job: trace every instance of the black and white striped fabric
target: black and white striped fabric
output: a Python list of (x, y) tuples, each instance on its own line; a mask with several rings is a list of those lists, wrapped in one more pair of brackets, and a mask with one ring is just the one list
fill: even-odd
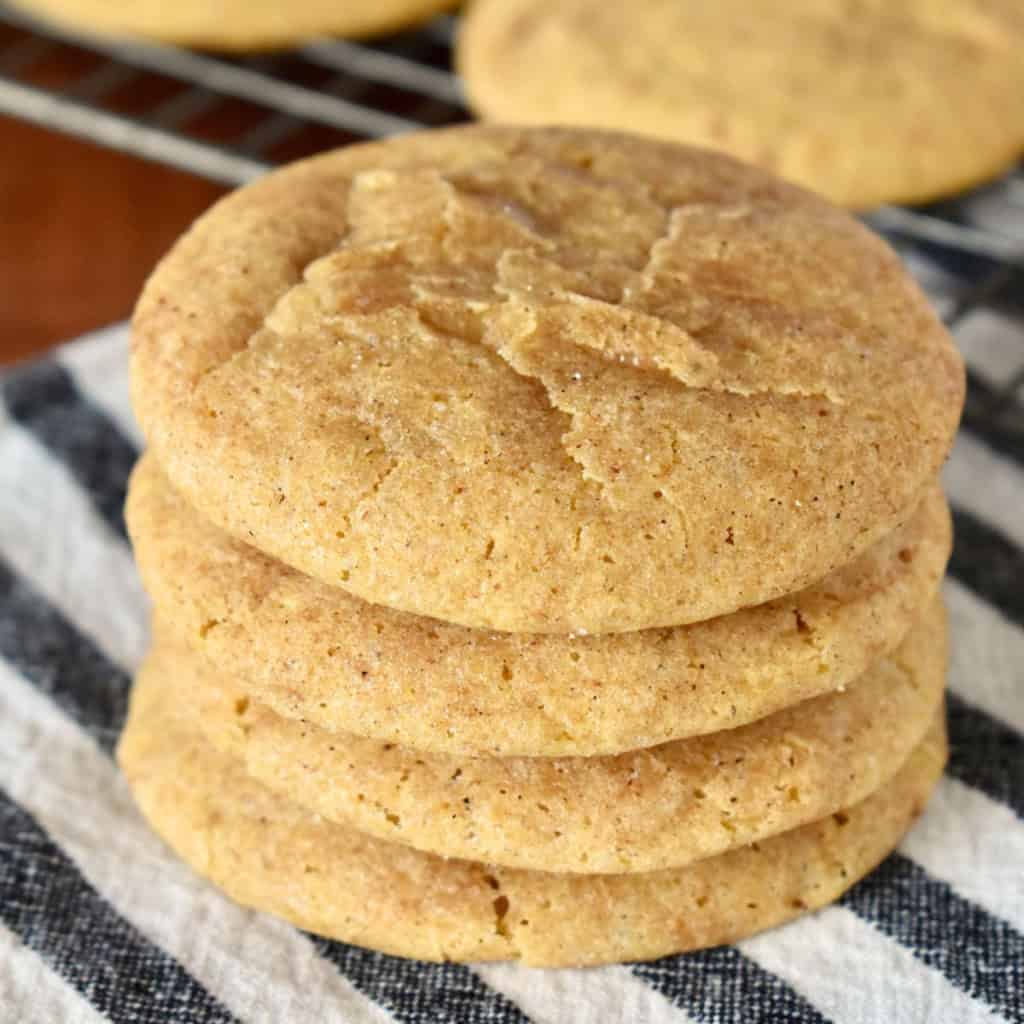
[(951, 763), (927, 813), (896, 854), (835, 907), (733, 947), (641, 965), (547, 972), (514, 965), (442, 966), (408, 962), (317, 938), (231, 904), (179, 863), (145, 827), (111, 758), (132, 673), (147, 644), (147, 603), (133, 567), (121, 511), (127, 475), (141, 444), (127, 401), (127, 328), (105, 330), (0, 378), (0, 1024), (115, 1021), (124, 1024), (205, 1024), (211, 1022), (402, 1024), (608, 1024), (752, 1024), (1024, 1021), (1024, 407), (1020, 395), (999, 393), (1024, 367), (1024, 307), (1013, 308), (1013, 287), (995, 305), (966, 302), (977, 269), (917, 254), (912, 264), (952, 322), (971, 369), (969, 409), (944, 478), (956, 514), (957, 542), (946, 591), (954, 635), (950, 689)]

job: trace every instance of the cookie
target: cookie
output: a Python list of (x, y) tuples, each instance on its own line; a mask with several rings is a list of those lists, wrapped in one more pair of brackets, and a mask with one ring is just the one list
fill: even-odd
[(424, 750), (465, 754), (584, 756), (615, 753), (745, 724), (787, 706), (848, 684), (897, 645), (935, 592), (949, 554), (952, 533), (945, 501), (935, 488), (911, 519), (855, 560), (803, 592), (715, 620), (672, 629), (576, 638), (474, 631), (369, 604), (304, 575), (236, 540), (205, 521), (170, 487), (152, 456), (146, 455), (132, 477), (126, 514), (143, 580), (171, 636), (203, 655), (223, 677), (244, 680), (248, 693), (277, 712), (333, 731), (350, 732)]
[(955, 193), (1009, 169), (1024, 150), (1024, 127), (1015, 115), (1024, 87), (1024, 14), (1018, 0), (867, 0), (786, 0), (768, 5), (732, 0), (711, 4), (695, 0), (650, 0), (641, 7), (590, 0), (478, 0), (471, 7), (459, 35), (456, 60), (472, 106), (481, 114), (504, 122), (571, 124), (626, 130), (724, 150), (820, 192), (843, 205), (862, 209), (888, 202), (917, 202)]
[(745, 727), (607, 758), (467, 758), (433, 754), (334, 732), (279, 717), (249, 697), (243, 680), (225, 679), (194, 655), (160, 642), (148, 670), (156, 684), (196, 710), (202, 735), (216, 748), (243, 761), (250, 775), (280, 796), (333, 821), (431, 853), (533, 870), (603, 874), (645, 872), (683, 865), (796, 828), (864, 799), (888, 781), (923, 737), (942, 700), (946, 665), (945, 620), (938, 600), (897, 651), (844, 691), (817, 698)]
[(358, 37), (396, 30), (419, 22), (453, 5), (453, 0), (300, 0), (291, 3), (279, 0), (177, 0), (171, 4), (160, 0), (14, 0), (15, 4), (33, 14), (86, 32), (155, 40), (216, 49), (244, 51), (285, 47), (326, 35)]
[(535, 965), (579, 965), (649, 958), (735, 940), (831, 902), (888, 854), (921, 810), (942, 769), (945, 753), (944, 723), (938, 718), (925, 740), (887, 786), (850, 809), (766, 841), (681, 868), (643, 874), (591, 876), (520, 871), (437, 857), (374, 838), (301, 810), (250, 779), (238, 763), (206, 745), (182, 716), (182, 705), (144, 673), (134, 695), (128, 724), (119, 747), (119, 758), (143, 815), (185, 861), (244, 905), (275, 914), (313, 932), (398, 955), (449, 961), (516, 959)]
[(947, 333), (893, 251), (855, 220), (813, 196), (721, 155), (633, 137), (586, 131), (468, 126), (345, 148), (274, 173), (216, 204), (167, 255), (144, 288), (133, 322), (132, 397), (145, 434), (173, 484), (216, 525), (300, 570), (372, 602), (477, 628), (540, 632), (617, 632), (703, 620), (803, 588), (855, 557), (905, 519), (930, 485), (951, 442), (964, 392), (963, 365)]

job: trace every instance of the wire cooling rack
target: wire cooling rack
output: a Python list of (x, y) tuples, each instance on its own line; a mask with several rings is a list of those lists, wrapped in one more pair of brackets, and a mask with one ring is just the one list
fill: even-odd
[[(468, 117), (458, 79), (449, 71), (456, 18), (440, 16), (418, 30), (367, 43), (323, 39), (282, 54), (235, 58), (167, 47), (101, 39), (39, 23), (0, 2), (0, 112), (230, 185), (244, 183), (280, 163), (343, 143), (461, 121)], [(926, 208), (882, 207), (864, 218), (890, 239), (934, 298), (949, 325), (957, 330), (978, 311), (1006, 319), (1010, 349), (1005, 372), (998, 381), (973, 380), (966, 417), (982, 417), (1024, 444), (1024, 208), (1024, 166), (992, 185)]]
[(454, 25), (450, 17), (439, 18), (417, 32), (391, 37), (373, 45), (331, 40), (315, 41), (293, 51), (272, 56), (232, 58), (164, 46), (126, 43), (41, 24), (0, 2), (0, 112), (182, 169), (224, 184), (238, 185), (283, 162), (333, 145), (467, 120), (457, 79), (448, 69)]

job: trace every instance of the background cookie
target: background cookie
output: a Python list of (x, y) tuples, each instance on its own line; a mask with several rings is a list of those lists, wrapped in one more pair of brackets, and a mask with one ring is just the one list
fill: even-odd
[(15, 4), (35, 14), (91, 32), (144, 38), (218, 49), (240, 50), (283, 47), (324, 35), (361, 36), (403, 28), (453, 5), (454, 0), (216, 0), (175, 0), (171, 4), (162, 0), (14, 0)]
[(614, 632), (701, 620), (802, 588), (855, 557), (905, 518), (929, 486), (949, 446), (963, 395), (963, 368), (947, 334), (891, 249), (854, 220), (812, 196), (722, 156), (622, 135), (470, 126), (338, 150), (270, 175), (219, 203), (176, 245), (148, 281), (134, 318), (133, 397), (145, 433), (170, 479), (206, 516), (236, 536), (308, 573), (378, 603), (475, 627), (538, 632)]
[(711, 621), (673, 629), (577, 638), (475, 631), (373, 605), (303, 575), (208, 524), (171, 488), (151, 455), (144, 456), (132, 477), (126, 513), (138, 564), (163, 622), (174, 639), (201, 653), (222, 677), (244, 680), (250, 694), (288, 717), (303, 719), (332, 731), (350, 732), (425, 750), (512, 755), (594, 755), (648, 747), (676, 738), (734, 727), (850, 682), (897, 645), (937, 588), (950, 551), (951, 531), (947, 505), (936, 487), (911, 519), (858, 558), (805, 591)]
[(501, 121), (587, 125), (627, 130), (722, 149), (817, 190), (844, 205), (864, 208), (884, 202), (921, 201), (961, 190), (1010, 167), (1024, 148), (1024, 127), (1015, 113), (1024, 89), (1024, 16), (1017, 0), (874, 0), (854, 4), (846, 0), (785, 0), (765, 5), (735, 0), (711, 4), (695, 0), (649, 0), (640, 6), (597, 0), (480, 0), (471, 6), (460, 35), (456, 59), (472, 104), (482, 114)]
[(942, 700), (946, 665), (945, 614), (937, 601), (896, 652), (841, 692), (814, 699), (748, 726), (608, 758), (464, 758), (429, 754), (281, 718), (248, 697), (243, 680), (225, 680), (195, 657), (159, 640), (148, 671), (158, 686), (196, 709), (201, 733), (218, 749), (241, 760), (251, 776), (281, 796), (328, 819), (438, 855), (551, 872), (630, 873), (680, 866), (796, 828), (863, 799), (887, 782), (922, 739)]
[(374, 838), (303, 812), (251, 780), (234, 760), (209, 748), (181, 718), (169, 692), (142, 679), (135, 693), (129, 721), (119, 747), (119, 758), (143, 814), (184, 860), (242, 904), (274, 913), (308, 930), (396, 954), (434, 960), (520, 959), (534, 965), (592, 964), (653, 957), (730, 941), (783, 921), (834, 899), (887, 855), (922, 808), (945, 763), (945, 735), (941, 718), (890, 785), (853, 808), (779, 837), (680, 869), (636, 875), (581, 876), (517, 871), (439, 858)]

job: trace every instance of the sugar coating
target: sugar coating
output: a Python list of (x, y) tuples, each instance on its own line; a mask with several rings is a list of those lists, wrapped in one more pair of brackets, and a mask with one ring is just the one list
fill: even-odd
[(805, 591), (710, 621), (677, 628), (598, 636), (560, 636), (477, 631), (373, 605), (304, 575), (236, 540), (203, 519), (169, 484), (151, 455), (146, 455), (131, 479), (126, 515), (144, 582), (171, 637), (203, 656), (223, 677), (244, 680), (249, 693), (279, 714), (337, 732), (353, 733), (414, 748), (459, 754), (538, 755), (611, 754), (738, 726), (852, 682), (897, 645), (936, 591), (950, 551), (951, 527), (944, 499), (935, 487), (910, 519), (854, 561)]
[(439, 961), (519, 960), (538, 966), (585, 965), (649, 958), (734, 941), (829, 903), (878, 863), (893, 848), (922, 809), (943, 768), (946, 746), (942, 715), (902, 769), (886, 786), (856, 806), (794, 831), (687, 867), (643, 874), (591, 876), (521, 871), (440, 858), (375, 838), (301, 810), (250, 779), (239, 764), (202, 742), (186, 709), (142, 671), (118, 755), (138, 805), (153, 827), (186, 862), (241, 904), (274, 914), (315, 933), (399, 955)]
[(642, 872), (680, 866), (802, 826), (865, 798), (889, 781), (923, 738), (942, 701), (946, 666), (945, 616), (938, 599), (898, 649), (843, 691), (813, 699), (744, 727), (611, 757), (583, 758), (471, 758), (434, 754), (325, 730), (278, 716), (250, 698), (243, 679), (227, 679), (200, 659), (160, 639), (149, 671), (168, 692), (195, 709), (201, 732), (213, 746), (244, 763), (249, 774), (280, 796), (330, 820), (432, 853), (534, 870), (601, 874)]
[(722, 155), (631, 137), (586, 131), (467, 126), (338, 150), (273, 174), (216, 204), (178, 243), (150, 278), (135, 312), (132, 368), (133, 401), (147, 438), (173, 484), (217, 526), (310, 575), (376, 603), (473, 627), (514, 631), (608, 633), (700, 621), (806, 587), (865, 550), (906, 518), (934, 477), (953, 437), (964, 389), (962, 362), (925, 298), (883, 241), (826, 202)]
[(482, 115), (504, 122), (576, 124), (632, 131), (724, 150), (818, 191), (844, 206), (867, 208), (886, 202), (919, 202), (960, 191), (1010, 168), (1024, 149), (1024, 127), (1015, 115), (1024, 86), (1024, 9), (1017, 0), (787, 0), (764, 4), (735, 0), (648, 0), (641, 6), (597, 0), (478, 0), (470, 9), (459, 34), (456, 58), (472, 106)]

